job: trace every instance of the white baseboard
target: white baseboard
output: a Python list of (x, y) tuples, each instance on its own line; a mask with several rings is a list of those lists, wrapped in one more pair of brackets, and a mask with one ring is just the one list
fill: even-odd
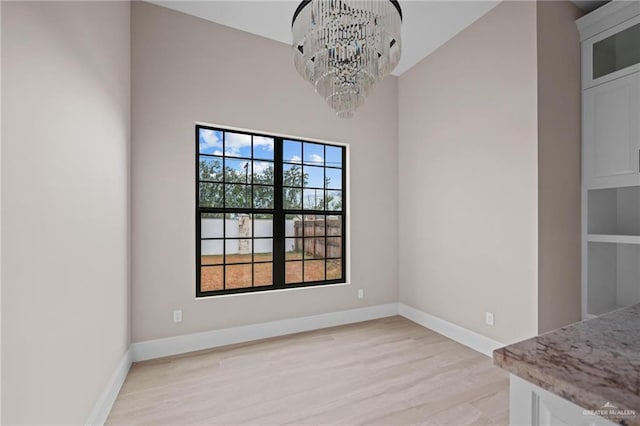
[(412, 321), (455, 341), (471, 348), (487, 356), (492, 357), (492, 352), (497, 349), (506, 345), (462, 327), (414, 308), (399, 302), (398, 307), (398, 311), (400, 315)]
[(263, 323), (184, 335), (130, 344), (131, 360), (135, 362), (147, 360), (250, 341), (364, 321), (396, 315), (400, 315), (440, 334), (479, 352), (491, 357), (494, 350), (505, 345), (467, 329), (409, 306), (402, 303), (392, 303), (376, 306)]
[(256, 324), (184, 335), (148, 341), (133, 343), (130, 348), (134, 362), (180, 354), (222, 346), (284, 335), (342, 325), (391, 316), (398, 314), (398, 303), (388, 304), (303, 317)]
[(103, 426), (117, 397), (120, 390), (125, 380), (132, 363), (131, 349), (128, 349), (122, 357), (110, 379), (105, 389), (98, 399), (86, 423), (91, 426)]

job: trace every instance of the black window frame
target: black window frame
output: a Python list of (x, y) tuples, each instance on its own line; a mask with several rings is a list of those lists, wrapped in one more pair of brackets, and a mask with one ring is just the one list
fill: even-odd
[[(242, 293), (261, 292), (304, 287), (316, 287), (337, 284), (347, 283), (347, 207), (348, 199), (347, 176), (348, 171), (347, 156), (347, 146), (328, 142), (292, 137), (288, 137), (258, 132), (200, 124), (195, 124), (195, 215), (196, 231), (195, 236), (196, 298)], [(224, 143), (222, 157), (200, 153), (200, 129), (222, 132), (228, 132), (261, 137), (274, 138), (274, 183), (273, 187), (274, 197), (273, 209), (264, 208), (200, 207), (200, 156), (223, 158), (238, 158), (251, 161), (260, 159), (253, 157), (253, 150), (251, 160), (244, 157), (226, 157), (224, 150)], [(221, 290), (201, 291), (201, 266), (208, 267), (201, 264), (201, 215), (204, 213), (222, 214), (224, 220), (227, 214), (267, 214), (273, 215), (273, 260), (272, 285), (253, 286), (255, 277), (252, 271), (252, 287), (232, 288), (225, 288)], [(283, 192), (285, 187), (283, 183), (283, 172), (286, 162), (283, 158), (283, 146), (285, 140), (340, 148), (342, 152), (341, 177), (341, 189), (342, 193), (341, 210), (326, 210), (326, 204), (324, 210), (304, 209), (304, 197), (301, 196), (300, 209), (284, 209)], [(302, 273), (302, 282), (285, 284), (286, 262), (286, 240), (294, 237), (286, 236), (286, 215), (299, 215), (303, 218), (307, 215), (325, 216), (341, 216), (341, 257), (330, 258), (324, 257), (325, 267), (325, 280), (304, 282), (304, 268)], [(341, 278), (326, 280), (327, 260), (341, 260)], [(224, 163), (222, 167), (223, 183), (223, 194), (226, 190), (224, 183)], [(223, 257), (222, 269), (226, 271), (226, 266), (235, 264), (226, 264)], [(326, 169), (336, 167), (326, 166), (326, 153), (324, 167), (326, 180)], [(225, 248), (227, 237), (223, 234), (222, 243)], [(226, 286), (226, 272), (223, 273), (223, 286)], [(304, 167), (304, 156), (300, 161), (300, 165)], [(257, 264), (252, 257), (251, 265)], [(304, 186), (300, 192), (304, 194)], [(304, 267), (304, 259), (300, 260)]]

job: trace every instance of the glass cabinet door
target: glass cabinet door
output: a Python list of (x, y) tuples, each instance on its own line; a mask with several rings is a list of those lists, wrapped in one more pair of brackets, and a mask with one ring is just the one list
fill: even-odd
[(612, 35), (594, 43), (592, 49), (592, 79), (596, 79), (631, 66), (636, 64), (640, 64), (640, 22)]
[(582, 86), (584, 90), (640, 71), (640, 14), (631, 18), (596, 34), (589, 38), (582, 41)]

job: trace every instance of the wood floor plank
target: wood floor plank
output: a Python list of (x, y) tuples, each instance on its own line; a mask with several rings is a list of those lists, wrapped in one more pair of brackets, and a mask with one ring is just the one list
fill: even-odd
[(508, 375), (492, 365), (489, 358), (401, 317), (392, 317), (376, 320), (236, 345), (134, 364), (107, 420), (107, 425), (224, 425), (325, 424), (348, 425), (364, 424), (397, 425), (414, 424), (437, 425), (506, 425), (508, 421)]

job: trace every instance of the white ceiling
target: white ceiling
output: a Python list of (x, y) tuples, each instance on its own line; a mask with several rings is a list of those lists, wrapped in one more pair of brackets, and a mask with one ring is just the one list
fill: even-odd
[[(495, 6), (500, 1), (462, 1), (400, 0), (404, 18), (402, 30), (402, 54), (401, 61), (392, 74), (399, 76)], [(291, 19), (299, 1), (291, 0), (281, 0), (225, 1), (213, 0), (207, 1), (151, 0), (149, 2), (205, 19), (213, 22), (245, 31), (291, 45)]]
[[(401, 61), (392, 74), (397, 76), (402, 74), (454, 36), (497, 5), (500, 1), (476, 0), (400, 0), (403, 13), (402, 42), (403, 46)], [(205, 0), (191, 1), (187, 0), (148, 0), (149, 2), (208, 20), (291, 45), (291, 20), (299, 0)], [(573, 0), (575, 4), (587, 13), (607, 2), (599, 0)]]

